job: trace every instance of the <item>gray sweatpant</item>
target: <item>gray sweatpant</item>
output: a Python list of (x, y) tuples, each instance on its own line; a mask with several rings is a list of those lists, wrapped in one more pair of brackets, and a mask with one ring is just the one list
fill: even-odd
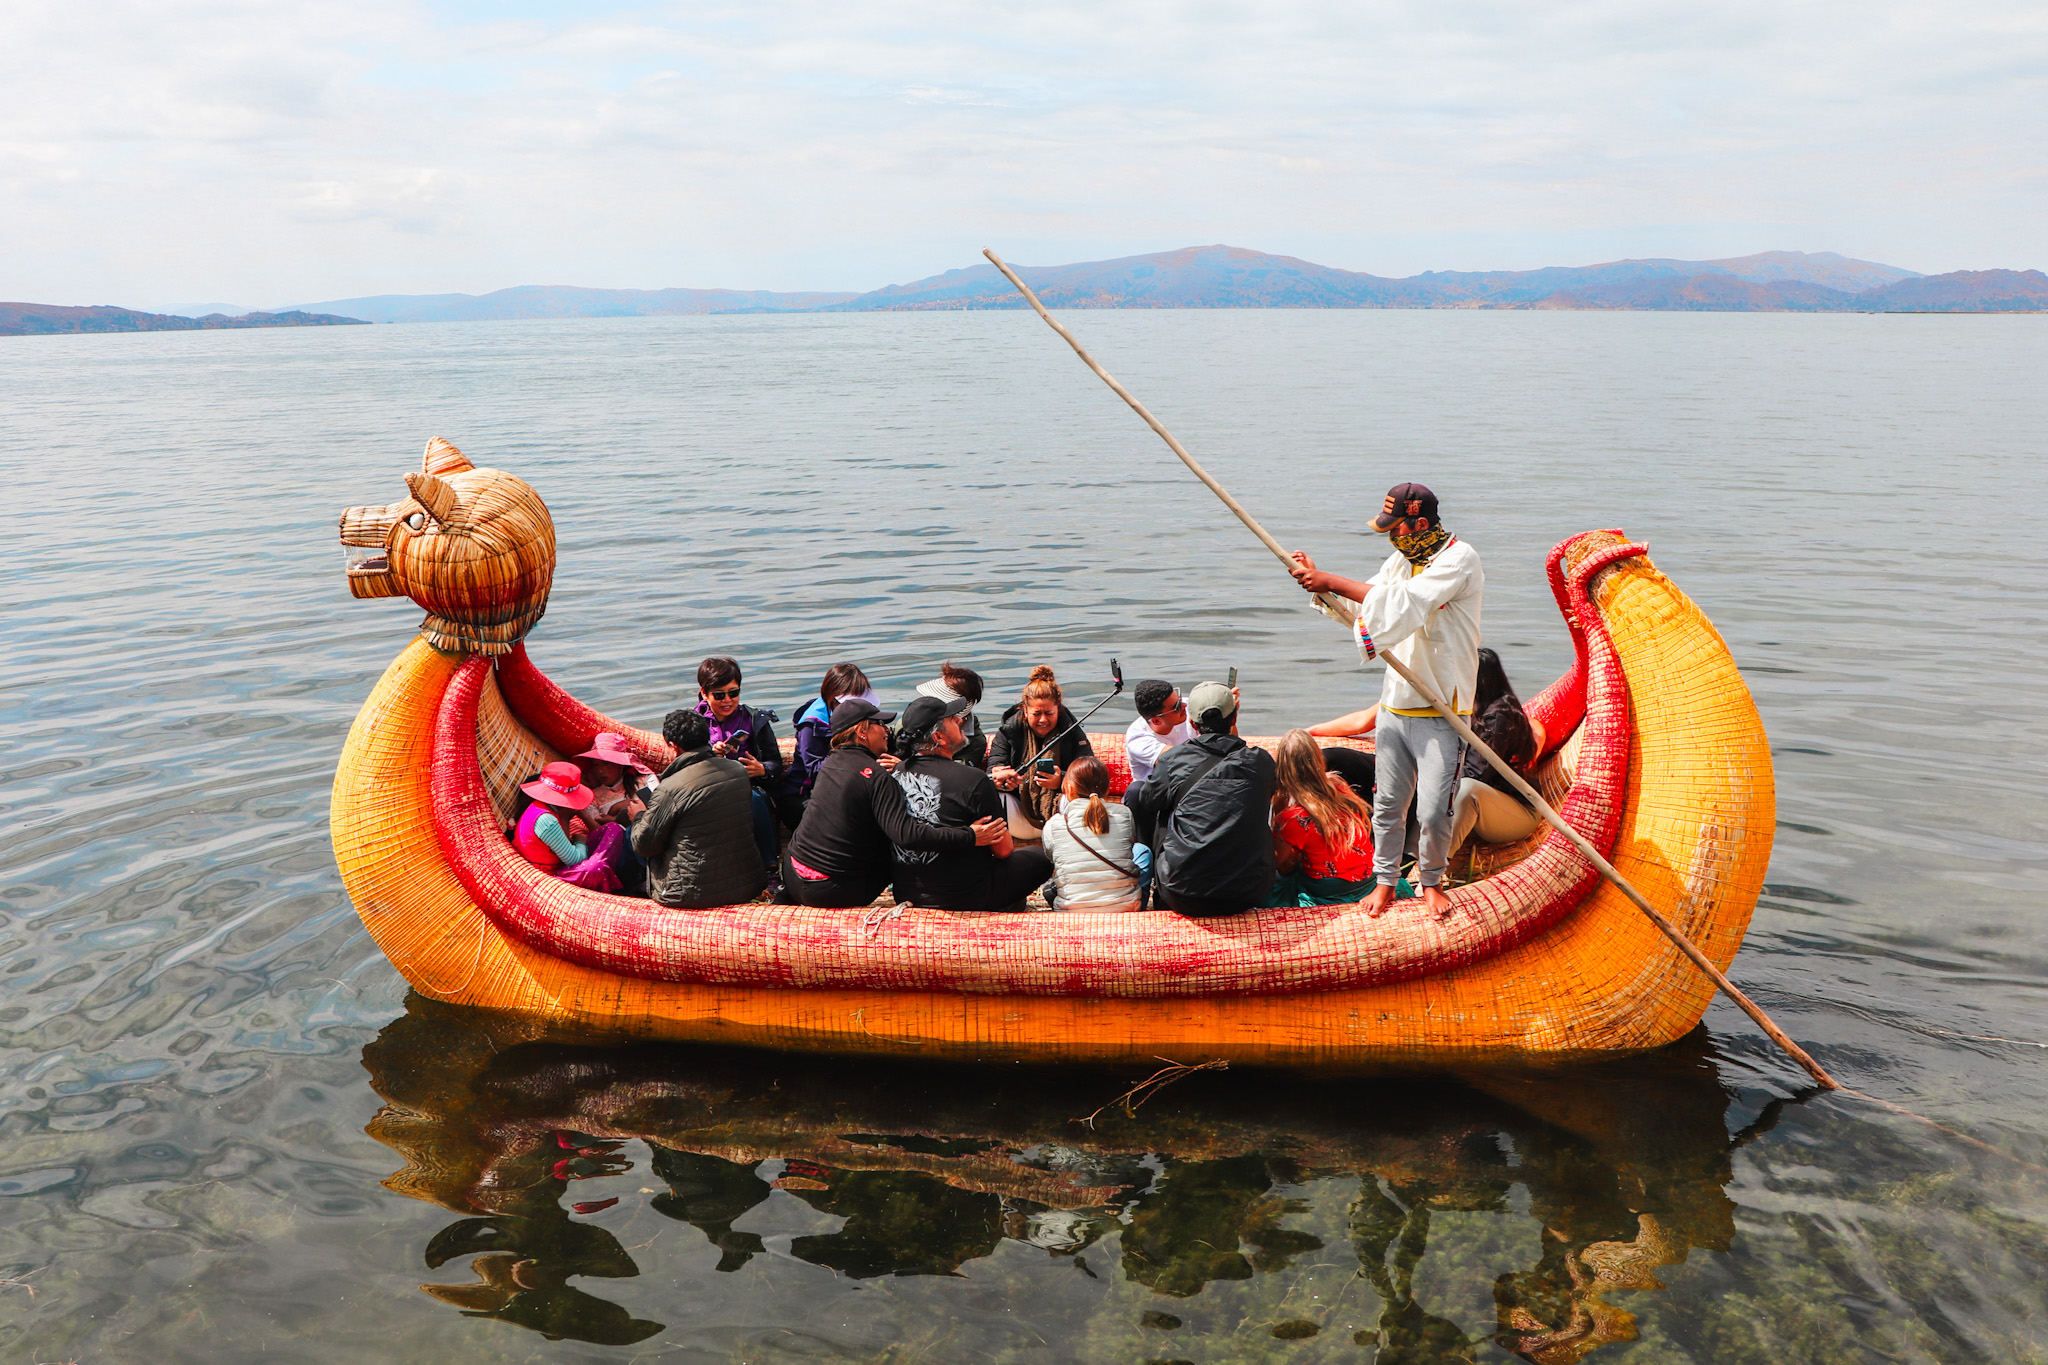
[(1373, 815), (1375, 879), (1382, 885), (1394, 885), (1398, 880), (1410, 804), (1415, 803), (1418, 827), (1417, 874), (1419, 886), (1442, 885), (1450, 853), (1454, 806), (1462, 760), (1462, 742), (1447, 720), (1437, 715), (1419, 717), (1398, 715), (1382, 707), (1376, 725), (1375, 788)]

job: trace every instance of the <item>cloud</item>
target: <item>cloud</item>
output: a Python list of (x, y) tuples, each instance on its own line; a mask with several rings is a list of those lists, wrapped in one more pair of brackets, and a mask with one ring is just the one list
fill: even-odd
[(1833, 249), (1923, 269), (2035, 264), (2048, 187), (2038, 143), (2048, 112), (2048, 10), (2004, 0), (1949, 5), (1583, 0), (1579, 3), (964, 3), (673, 4), (618, 7), (302, 0), (291, 3), (16, 0), (0, 10), (0, 45), (17, 57), (0, 99), (0, 296), (67, 302), (218, 296), (274, 301), (392, 291), (484, 290), (518, 282), (863, 289), (965, 263), (985, 241), (1026, 262), (1071, 260), (1222, 240), (1380, 272), (1576, 263), (1628, 254), (1724, 255), (1774, 247)]

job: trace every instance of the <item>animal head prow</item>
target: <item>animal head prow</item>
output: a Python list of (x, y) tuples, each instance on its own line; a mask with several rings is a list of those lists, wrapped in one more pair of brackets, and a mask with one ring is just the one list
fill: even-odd
[(528, 483), (500, 470), (476, 467), (451, 444), (436, 437), (421, 458), (425, 468), (403, 475), (409, 496), (395, 504), (349, 508), (341, 515), (340, 536), (348, 555), (347, 582), (357, 598), (406, 596), (427, 610), (422, 629), (436, 648), (493, 654), (504, 653), (540, 619), (550, 590), (556, 550), (552, 522), (544, 502)]

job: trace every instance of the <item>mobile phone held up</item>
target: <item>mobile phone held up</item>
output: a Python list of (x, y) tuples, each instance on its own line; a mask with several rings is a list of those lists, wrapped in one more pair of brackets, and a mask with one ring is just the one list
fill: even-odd
[(1235, 666), (1228, 670), (1227, 686), (1234, 689), (1238, 686), (1238, 670)]

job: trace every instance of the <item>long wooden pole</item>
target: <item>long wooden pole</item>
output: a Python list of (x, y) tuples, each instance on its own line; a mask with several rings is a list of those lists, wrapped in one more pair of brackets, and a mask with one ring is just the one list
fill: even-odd
[[(1387, 651), (1378, 656), (1421, 694), (1461, 737), (1515, 788), (1548, 824), (1555, 828), (1772, 1039), (1822, 1086), (1833, 1091), (1843, 1087), (1720, 970), (1668, 917), (1661, 912), (1543, 798), (1541, 794), (1495, 752), (1427, 684)], [(1203, 468), (1145, 406), (1095, 360), (1067, 328), (1052, 316), (1033, 292), (997, 254), (986, 248), (983, 254), (1008, 278), (1042, 319), (1067, 341), (1078, 356), (1164, 440), (1184, 463), (1284, 565), (1292, 569), (1295, 564), (1283, 547)], [(1323, 592), (1317, 595), (1319, 607), (1334, 618), (1346, 621), (1355, 618), (1356, 607), (1347, 599)]]

